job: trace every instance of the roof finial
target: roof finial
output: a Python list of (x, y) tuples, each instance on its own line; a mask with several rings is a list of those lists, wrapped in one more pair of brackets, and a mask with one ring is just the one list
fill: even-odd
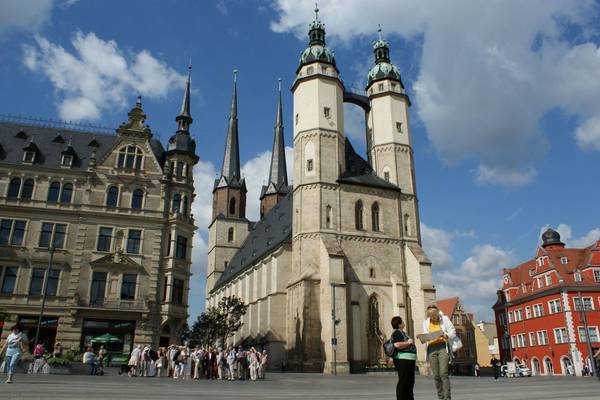
[(234, 83), (237, 83), (237, 76), (238, 70), (236, 69), (233, 70), (234, 79)]
[(282, 84), (282, 78), (278, 78), (278, 91), (281, 92)]
[(382, 41), (383, 39), (381, 24), (378, 24), (378, 32), (379, 40)]
[(139, 108), (143, 107), (142, 106), (141, 99), (142, 101), (142, 96), (140, 95), (138, 95), (136, 103), (136, 107)]
[(315, 10), (314, 8), (315, 16), (315, 21), (319, 21), (319, 17), (318, 13), (319, 13), (318, 3), (315, 3)]

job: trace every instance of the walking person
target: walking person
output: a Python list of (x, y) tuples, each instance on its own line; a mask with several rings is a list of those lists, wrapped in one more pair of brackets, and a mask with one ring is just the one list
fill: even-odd
[(84, 365), (88, 365), (90, 368), (90, 375), (96, 375), (97, 371), (97, 365), (95, 361), (95, 354), (92, 347), (88, 347), (86, 351), (83, 356), (82, 360)]
[(141, 349), (141, 345), (137, 345), (131, 353), (130, 360), (129, 358), (128, 366), (130, 367), (129, 374), (130, 377), (136, 377), (139, 371), (138, 371), (140, 364), (141, 354), (142, 350)]
[(490, 362), (491, 365), (493, 369), (494, 379), (497, 380), (500, 375), (500, 361), (494, 356), (493, 356)]
[(440, 337), (427, 342), (427, 358), (429, 362), (434, 380), (439, 400), (451, 400), (451, 390), (449, 376), (450, 353), (453, 349), (448, 350), (449, 341), (455, 340), (456, 336), (456, 331), (450, 319), (441, 312), (436, 305), (433, 304), (427, 307), (427, 317), (423, 323), (423, 329), (424, 333), (439, 333)]
[(100, 368), (104, 368), (104, 360), (106, 356), (106, 350), (104, 347), (104, 345), (101, 345), (98, 351), (98, 363)]
[(391, 337), (395, 350), (393, 357), (393, 362), (398, 374), (398, 380), (396, 388), (396, 396), (397, 400), (414, 400), (415, 368), (417, 356), (416, 353), (416, 348), (413, 341), (405, 332), (405, 324), (400, 316), (394, 316), (391, 321), (391, 325), (394, 330)]
[(0, 355), (5, 354), (4, 362), (5, 364), (4, 372), (7, 373), (7, 378), (6, 383), (13, 383), (12, 378), (14, 374), (16, 365), (24, 352), (27, 351), (27, 338), (24, 333), (22, 333), (18, 324), (11, 327), (11, 332), (0, 349)]
[(268, 355), (266, 350), (263, 350), (260, 358), (259, 375), (259, 379), (264, 379), (266, 374), (266, 371), (268, 363)]

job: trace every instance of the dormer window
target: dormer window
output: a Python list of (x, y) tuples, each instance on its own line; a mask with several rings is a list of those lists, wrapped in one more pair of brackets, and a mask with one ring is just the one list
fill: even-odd
[(560, 259), (561, 263), (562, 264), (564, 265), (568, 263), (568, 258), (564, 256), (563, 255)]
[(136, 146), (130, 145), (125, 147), (124, 147), (119, 151), (118, 162), (118, 167), (122, 168), (133, 169), (142, 169), (143, 154), (142, 150)]
[(36, 155), (34, 151), (25, 151), (23, 157), (23, 162), (31, 164), (34, 163), (35, 159), (35, 155)]
[(63, 167), (69, 168), (72, 167), (73, 161), (73, 157), (72, 155), (64, 154), (63, 156), (62, 154), (61, 165)]
[(582, 280), (581, 272), (579, 271), (575, 271), (574, 276), (574, 281), (577, 282), (581, 282)]

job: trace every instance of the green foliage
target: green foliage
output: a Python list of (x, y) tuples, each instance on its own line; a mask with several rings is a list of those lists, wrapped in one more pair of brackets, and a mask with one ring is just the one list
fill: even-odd
[(191, 332), (188, 324), (186, 320), (178, 332), (178, 336), (179, 338), (181, 343), (189, 342), (191, 338)]
[(33, 356), (32, 354), (28, 352), (23, 352), (20, 359), (21, 362), (32, 362), (33, 360)]
[(48, 365), (64, 366), (70, 364), (70, 361), (64, 357), (50, 357), (47, 361)]
[(70, 362), (78, 362), (82, 361), (82, 354), (81, 354), (75, 349), (70, 349), (65, 352), (61, 358), (63, 358)]
[(224, 343), (226, 339), (234, 334), (242, 325), (242, 317), (247, 312), (247, 307), (238, 296), (229, 296), (220, 300), (216, 307), (210, 307), (203, 313), (198, 318), (194, 323), (190, 332), (189, 339), (191, 345), (213, 346), (219, 338)]

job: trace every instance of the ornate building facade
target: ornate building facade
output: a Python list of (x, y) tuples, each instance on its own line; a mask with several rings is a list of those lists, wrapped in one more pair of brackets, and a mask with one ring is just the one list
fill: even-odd
[(91, 338), (107, 333), (118, 337), (122, 343), (110, 346), (113, 351), (127, 352), (134, 343), (162, 345), (175, 341), (177, 332), (188, 317), (187, 308), (192, 237), (196, 228), (190, 211), (194, 195), (192, 170), (198, 159), (195, 153), (196, 144), (189, 131), (192, 120), (190, 113), (190, 81), (189, 76), (180, 114), (176, 118), (177, 128), (165, 149), (146, 124), (140, 99), (114, 134), (74, 131), (65, 126), (58, 128), (13, 121), (0, 121), (0, 310), (5, 317), (4, 332), (14, 323), (21, 324), (32, 340), (35, 335), (44, 283), (47, 297), (40, 338), (51, 347), (58, 341), (66, 348), (80, 348), (90, 343)]
[[(223, 296), (238, 295), (249, 307), (243, 326), (231, 341), (269, 348), (272, 368), (304, 371), (345, 372), (356, 371), (385, 359), (380, 346), (390, 333), (389, 320), (396, 314), (404, 318), (411, 333), (419, 333), (427, 304), (435, 301), (435, 291), (431, 281), (431, 264), (421, 247), (418, 206), (408, 112), (410, 104), (397, 68), (391, 63), (388, 43), (380, 37), (374, 46), (375, 64), (368, 74), (366, 93), (358, 94), (345, 90), (333, 53), (326, 47), (324, 26), (317, 15), (309, 30), (309, 46), (302, 53), (293, 86), (293, 187), (288, 185), (286, 173), (281, 95), (278, 102), (269, 180), (261, 192), (261, 220), (254, 222), (245, 218), (246, 184), (240, 175), (237, 110), (237, 88), (235, 83), (221, 174), (213, 188), (213, 220), (209, 227), (209, 246), (206, 295), (208, 305), (215, 305)], [(344, 130), (344, 102), (356, 104), (364, 109), (366, 117), (367, 160), (355, 152)], [(421, 347), (420, 362), (426, 355)]]

